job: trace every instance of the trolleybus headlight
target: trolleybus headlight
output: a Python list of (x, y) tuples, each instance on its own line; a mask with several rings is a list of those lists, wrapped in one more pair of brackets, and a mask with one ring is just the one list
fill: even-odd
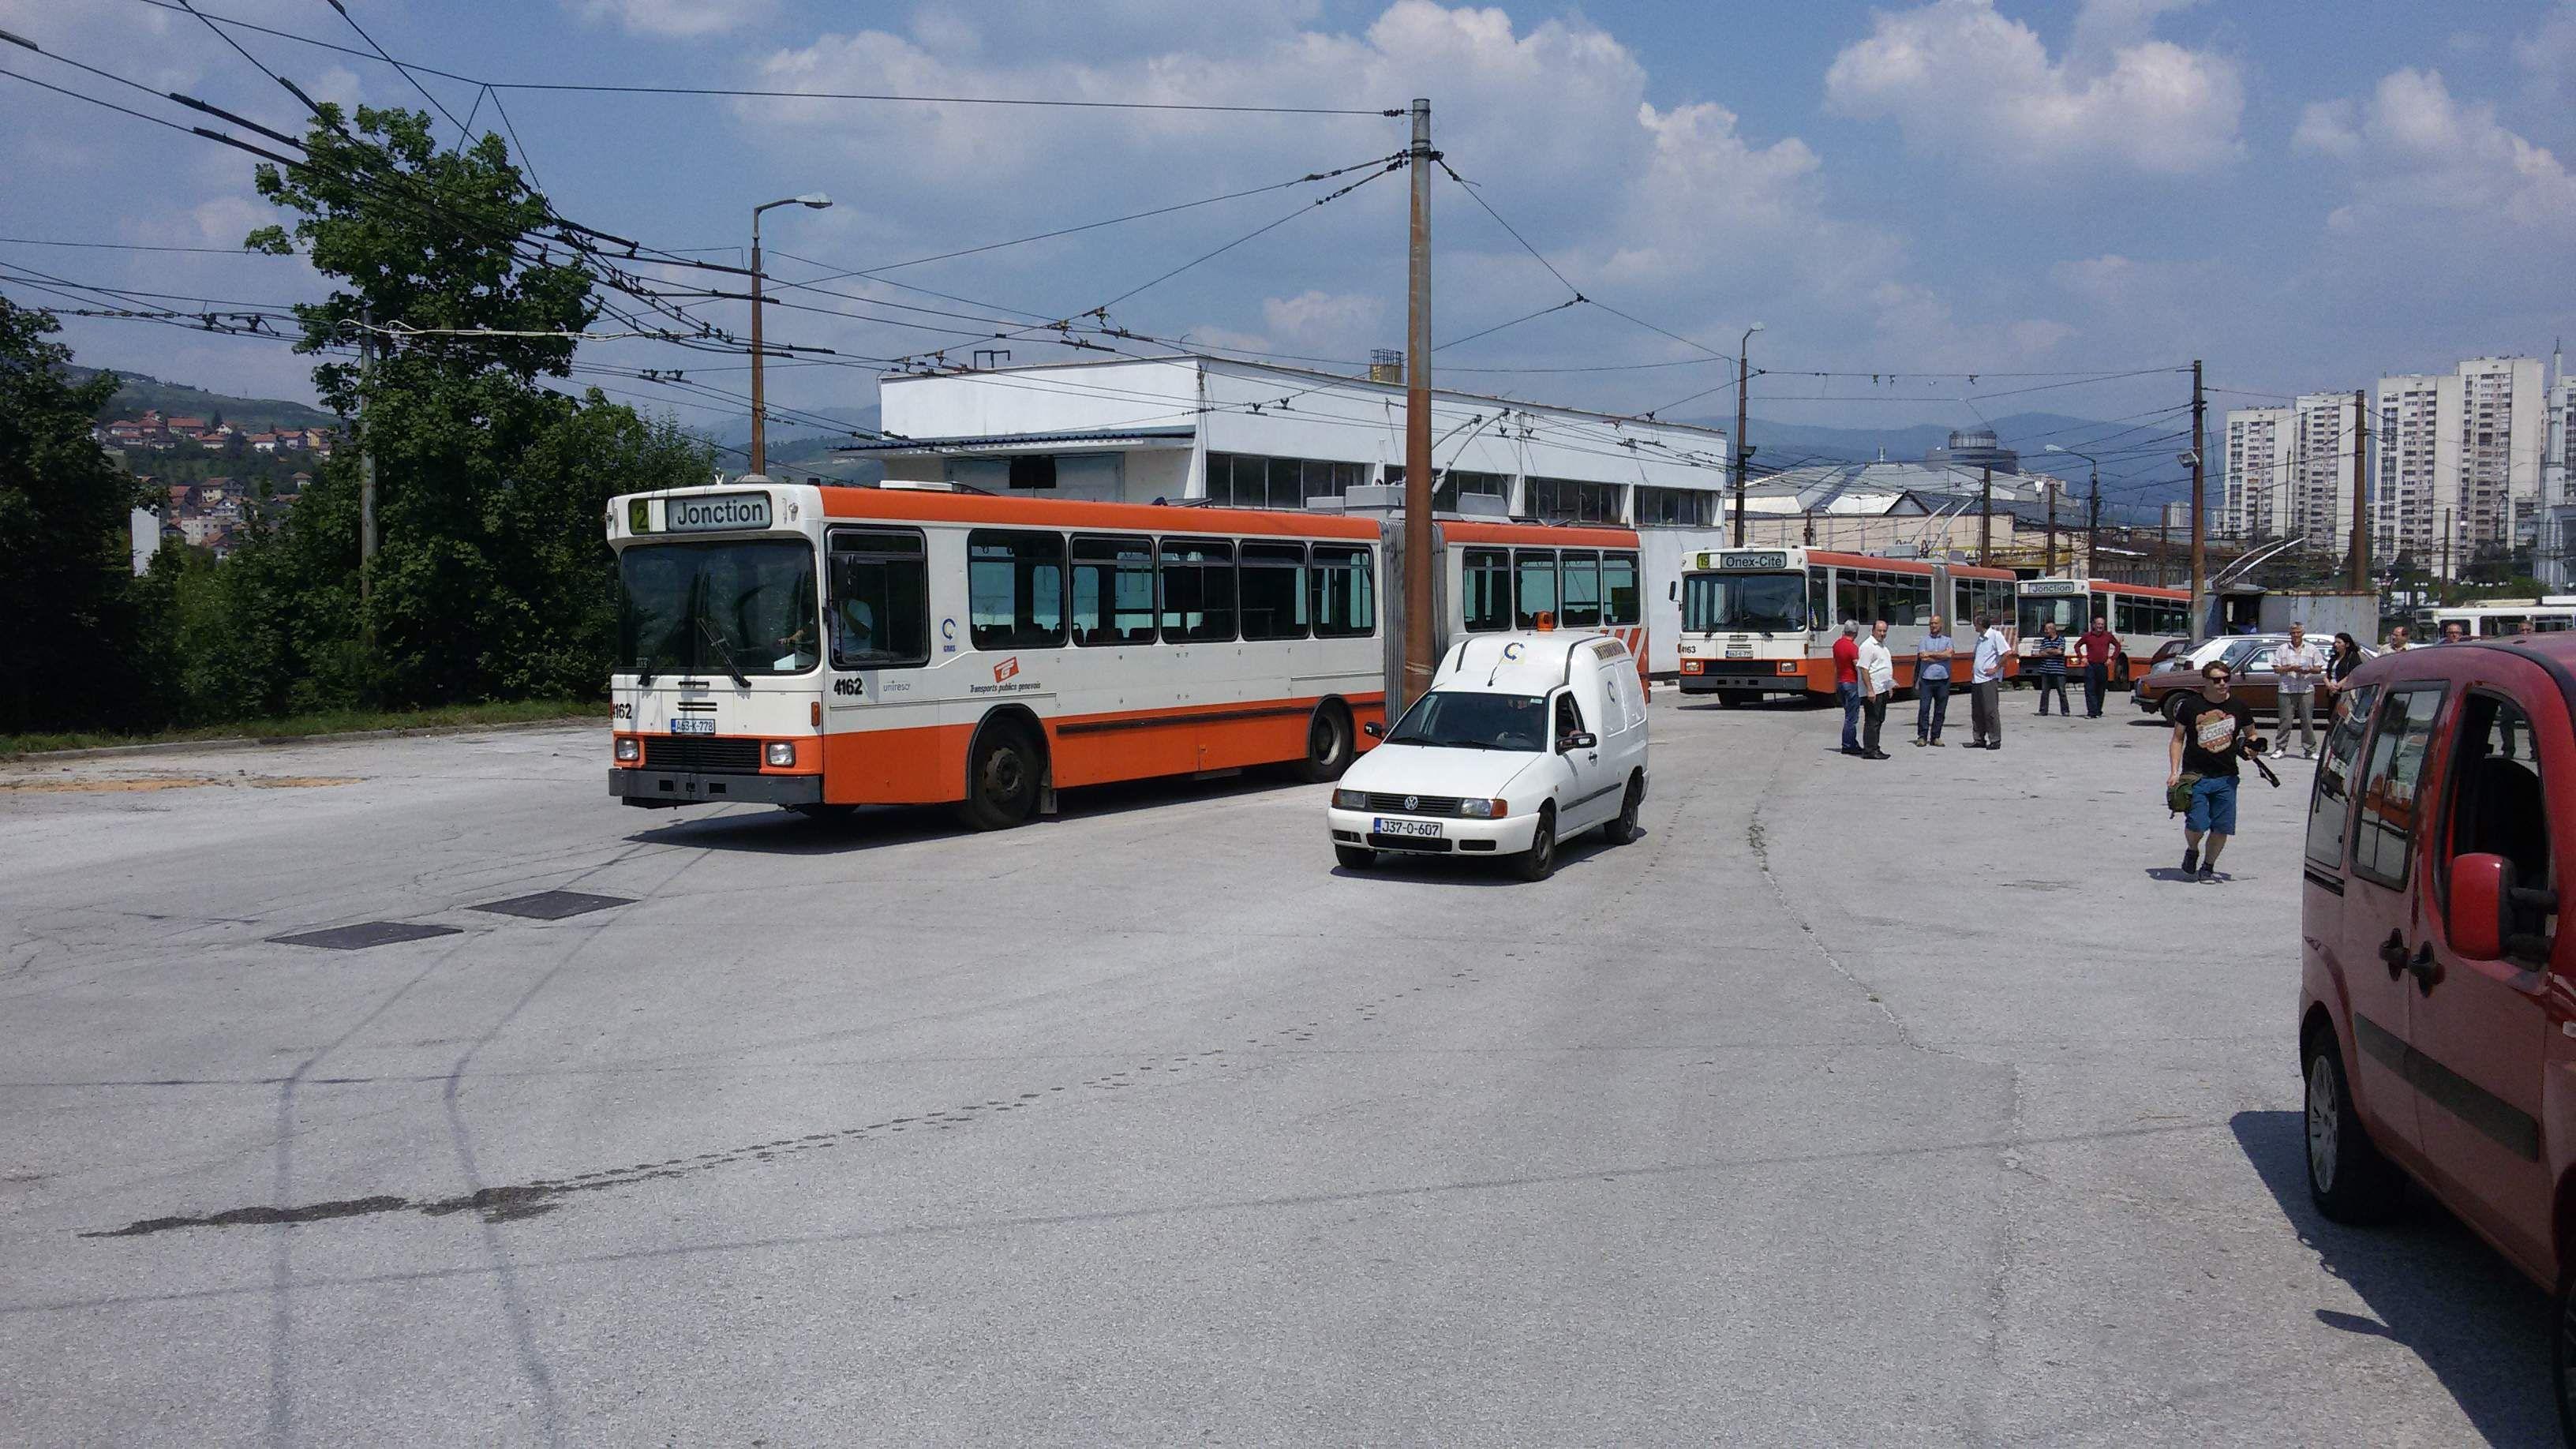
[(1698, 659), (1687, 658), (1680, 661), (1680, 672), (1686, 674), (1698, 674), (1704, 671), (1704, 662)]
[(1460, 815), (1470, 818), (1501, 818), (1508, 814), (1507, 800), (1499, 799), (1466, 799), (1461, 802)]
[(1337, 788), (1333, 793), (1332, 802), (1334, 808), (1349, 810), (1362, 810), (1368, 808), (1365, 793), (1357, 790)]
[(1786, 675), (1798, 673), (1798, 665), (1793, 661), (1781, 661), (1777, 666), (1777, 674)]
[(633, 737), (618, 737), (614, 743), (614, 757), (617, 761), (630, 763), (640, 761), (640, 740)]
[(794, 741), (773, 741), (766, 744), (765, 756), (768, 766), (781, 768), (792, 767), (796, 764), (796, 747)]

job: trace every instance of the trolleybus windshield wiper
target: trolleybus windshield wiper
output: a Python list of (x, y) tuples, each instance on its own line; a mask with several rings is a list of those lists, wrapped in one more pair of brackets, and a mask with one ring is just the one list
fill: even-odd
[(737, 665), (728, 647), (719, 633), (702, 612), (695, 619), (703, 637), (714, 645), (729, 675), (739, 687), (748, 688), (750, 680)]

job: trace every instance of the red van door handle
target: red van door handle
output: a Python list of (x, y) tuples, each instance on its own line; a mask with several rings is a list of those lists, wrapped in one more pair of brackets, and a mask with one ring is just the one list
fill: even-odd
[(2390, 936), (2379, 946), (2377, 954), (2387, 968), (2392, 982), (2396, 981), (2409, 965), (2401, 933), (2393, 928)]
[(2420, 993), (2428, 996), (2435, 985), (2443, 979), (2443, 969), (2432, 953), (2428, 941), (2420, 947), (2415, 957), (2406, 963), (2405, 969), (2414, 976)]

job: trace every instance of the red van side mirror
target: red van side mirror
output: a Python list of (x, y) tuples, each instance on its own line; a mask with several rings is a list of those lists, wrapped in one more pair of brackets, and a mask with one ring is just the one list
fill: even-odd
[(2474, 853), (2456, 856), (2451, 863), (2448, 935), (2451, 947), (2466, 958), (2490, 961), (2502, 957), (2506, 902), (2511, 887), (2512, 868), (2502, 855)]

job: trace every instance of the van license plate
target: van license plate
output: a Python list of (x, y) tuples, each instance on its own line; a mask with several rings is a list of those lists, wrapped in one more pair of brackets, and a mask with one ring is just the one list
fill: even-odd
[(1382, 835), (1433, 838), (1440, 838), (1443, 834), (1442, 826), (1436, 822), (1377, 817), (1372, 820), (1372, 831)]
[(713, 735), (715, 731), (715, 720), (711, 718), (695, 717), (672, 718), (669, 723), (670, 733), (674, 735)]

